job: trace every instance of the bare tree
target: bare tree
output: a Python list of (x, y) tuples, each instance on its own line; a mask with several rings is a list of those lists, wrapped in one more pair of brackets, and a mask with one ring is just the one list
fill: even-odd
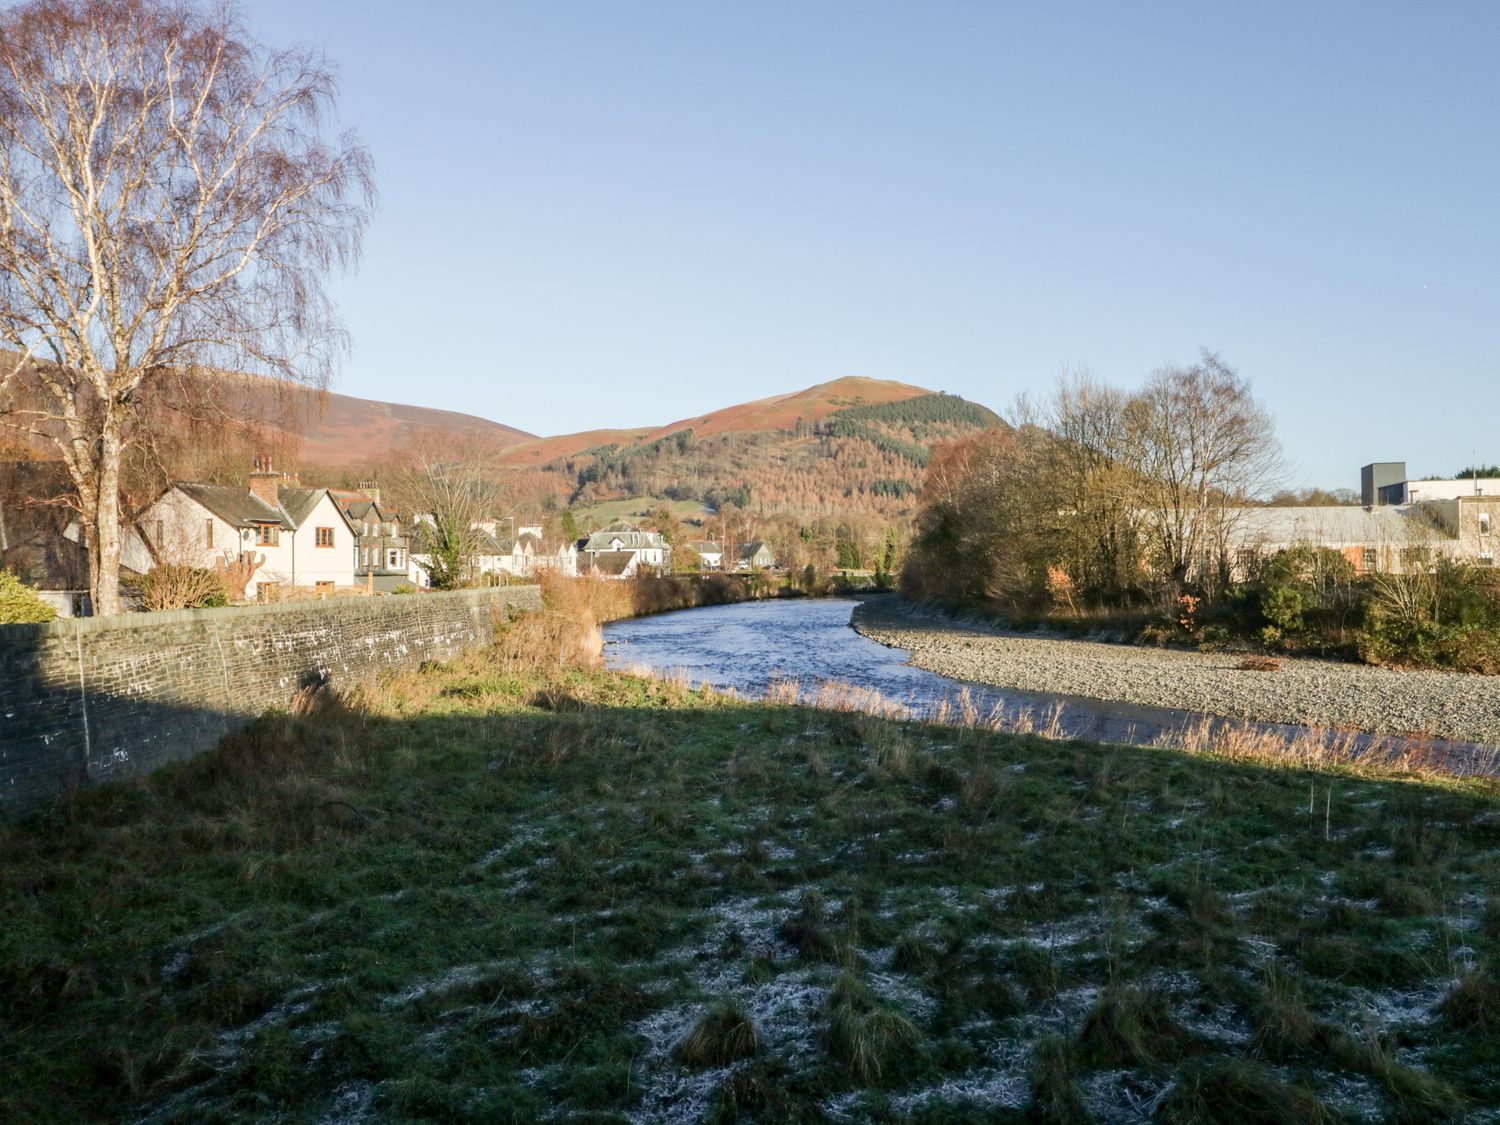
[(1204, 351), (1197, 363), (1188, 368), (1164, 367), (1153, 373), (1127, 406), (1128, 455), (1140, 481), (1146, 532), (1158, 555), (1170, 591), (1178, 590), (1195, 568), (1202, 570), (1208, 561), (1222, 559), (1234, 508), (1264, 491), (1279, 477), (1282, 463), (1272, 420), (1253, 398), (1249, 384), (1215, 354)]
[(447, 589), (468, 585), (475, 579), (475, 556), (484, 533), (483, 524), (496, 518), (508, 498), (494, 463), (495, 449), (479, 440), (455, 443), (452, 435), (435, 432), (419, 434), (413, 444), (410, 467), (392, 479), (392, 492), (410, 513), (407, 523), (413, 534), (412, 553), (425, 556), (428, 561), (422, 564), (434, 588)]
[(344, 341), (321, 283), (330, 269), (354, 262), (373, 197), (370, 156), (351, 134), (330, 135), (336, 83), (325, 60), (308, 50), (269, 50), (251, 38), (231, 7), (206, 10), (171, 0), (33, 0), (0, 13), (0, 342), (15, 352), (0, 359), (0, 423), (50, 446), (68, 469), (88, 543), (95, 612), (118, 613), (122, 464), (143, 437), (143, 405), (170, 383), (224, 370), (244, 370), (323, 386)]

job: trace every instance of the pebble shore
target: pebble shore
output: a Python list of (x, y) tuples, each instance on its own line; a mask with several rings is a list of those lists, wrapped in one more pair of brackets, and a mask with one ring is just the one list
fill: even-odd
[(1009, 631), (974, 619), (953, 617), (891, 596), (859, 604), (852, 620), (858, 632), (882, 644), (911, 651), (911, 664), (945, 676), (1029, 692), (1054, 693), (1242, 719), (1406, 735), (1419, 734), (1488, 745), (1500, 745), (1500, 678), (1434, 671), (1401, 671), (1323, 660), (1282, 658), (1276, 671), (1239, 670), (1242, 655), (1143, 647)]

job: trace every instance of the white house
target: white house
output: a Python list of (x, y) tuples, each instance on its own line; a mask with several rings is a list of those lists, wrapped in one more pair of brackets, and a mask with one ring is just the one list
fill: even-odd
[(611, 526), (590, 536), (582, 546), (580, 564), (593, 573), (606, 577), (633, 577), (643, 568), (666, 570), (670, 568), (671, 548), (657, 531), (639, 529), (628, 526)]
[[(501, 576), (532, 577), (544, 571), (574, 577), (578, 575), (578, 549), (573, 543), (564, 543), (552, 552), (546, 549), (541, 526), (520, 526), (511, 537), (499, 535), (499, 528), (509, 520), (475, 522), (472, 526), (477, 534), (471, 572), (480, 580), (499, 581)], [(433, 526), (433, 515), (421, 513), (414, 518), (413, 554), (409, 556), (413, 570), (413, 584), (424, 587), (431, 585), (426, 567), (432, 564), (431, 556), (423, 547), (423, 528)]]
[(478, 571), (483, 575), (502, 574), (518, 577), (531, 577), (542, 571), (549, 571), (568, 576), (576, 576), (578, 553), (576, 545), (568, 543), (551, 552), (546, 550), (541, 526), (523, 526), (516, 528), (514, 536), (506, 537), (499, 534), (500, 525), (508, 521), (494, 521), (477, 524), (476, 529), (483, 533), (476, 561)]
[(251, 473), (248, 487), (190, 482), (176, 482), (138, 518), (124, 545), (124, 564), (143, 573), (162, 562), (208, 567), (232, 563), (246, 555), (262, 560), (246, 586), (246, 597), (274, 597), (282, 587), (329, 591), (356, 586), (358, 531), (327, 488), (301, 488), (294, 479), (264, 468)]
[(723, 568), (724, 549), (721, 543), (711, 540), (690, 542), (686, 545), (696, 553), (699, 559), (699, 565), (702, 570), (719, 570)]

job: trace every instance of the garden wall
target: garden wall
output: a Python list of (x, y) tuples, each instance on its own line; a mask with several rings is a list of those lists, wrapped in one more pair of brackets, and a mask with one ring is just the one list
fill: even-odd
[(225, 736), (270, 709), (287, 707), (300, 690), (313, 686), (351, 684), (386, 669), (412, 667), (427, 659), (444, 659), (492, 641), (496, 625), (514, 611), (541, 608), (538, 587), (504, 588), (404, 596), (299, 601), (269, 605), (61, 620), (50, 624), (0, 626), (0, 818), (25, 811), (83, 784), (129, 778), (212, 749)]

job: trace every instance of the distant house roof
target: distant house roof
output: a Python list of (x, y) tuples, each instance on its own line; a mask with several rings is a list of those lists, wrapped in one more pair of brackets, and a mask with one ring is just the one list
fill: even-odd
[(476, 554), (485, 555), (505, 555), (511, 553), (511, 548), (482, 528), (473, 529), (475, 537), (474, 548)]
[(750, 541), (740, 545), (739, 550), (739, 557), (743, 560), (750, 560), (759, 553), (762, 549), (766, 549), (769, 554), (769, 549), (763, 541)]
[(723, 544), (715, 541), (693, 541), (686, 544), (686, 546), (699, 554), (723, 554)]
[(616, 577), (624, 575), (630, 565), (635, 558), (635, 551), (604, 551), (596, 553), (593, 557), (593, 568), (596, 573), (606, 576)]
[(1325, 507), (1273, 507), (1230, 509), (1231, 540), (1244, 547), (1259, 544), (1278, 546), (1305, 543), (1329, 547), (1366, 546), (1435, 542), (1451, 538), (1418, 506), (1388, 506), (1369, 508), (1354, 506), (1329, 506)]
[(658, 532), (635, 529), (607, 529), (595, 533), (589, 537), (584, 549), (591, 552), (603, 552), (613, 550), (613, 542), (619, 539), (622, 550), (637, 550), (647, 548), (664, 548), (666, 545)]

